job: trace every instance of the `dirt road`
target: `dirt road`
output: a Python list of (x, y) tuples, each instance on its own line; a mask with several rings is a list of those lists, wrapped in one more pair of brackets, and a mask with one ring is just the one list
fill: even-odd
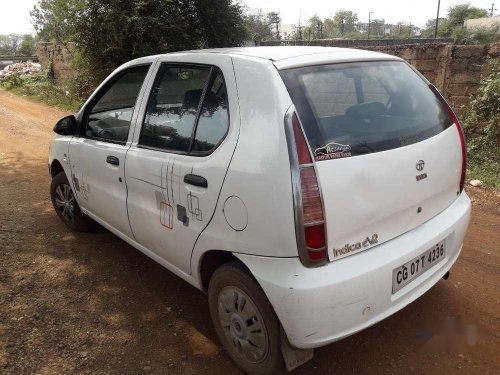
[[(0, 91), (0, 374), (58, 374), (79, 373), (140, 374), (228, 374), (239, 373), (221, 349), (211, 325), (205, 296), (110, 233), (76, 234), (69, 232), (53, 212), (48, 195), (47, 153), (53, 124), (65, 113)], [(491, 374), (500, 373), (500, 196), (483, 188), (468, 191), (474, 199), (473, 217), (462, 254), (447, 281), (442, 280), (424, 296), (392, 317), (354, 336), (317, 350), (314, 359), (293, 373), (378, 374), (386, 373)]]

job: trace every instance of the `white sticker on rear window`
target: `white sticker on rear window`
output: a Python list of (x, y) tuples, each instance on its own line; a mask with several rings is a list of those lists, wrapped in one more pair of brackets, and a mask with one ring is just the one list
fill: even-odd
[(335, 159), (339, 158), (350, 157), (351, 155), (351, 145), (344, 145), (339, 143), (331, 142), (326, 145), (315, 150), (315, 161)]

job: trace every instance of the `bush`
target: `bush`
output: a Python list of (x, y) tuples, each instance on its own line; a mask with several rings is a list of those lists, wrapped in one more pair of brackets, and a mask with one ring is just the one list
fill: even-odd
[(500, 26), (490, 27), (487, 28), (467, 29), (461, 26), (459, 26), (454, 30), (453, 35), (454, 39), (457, 44), (487, 44), (500, 41)]
[(465, 134), (467, 138), (468, 168), (469, 177), (481, 179), (487, 183), (500, 189), (500, 78), (500, 61), (496, 60), (490, 60), (489, 65), (492, 73), (482, 78), (479, 89), (470, 104), (465, 114), (463, 123)]
[(15, 73), (0, 79), (0, 86), (17, 94), (27, 96), (38, 101), (59, 107), (64, 110), (75, 111), (80, 107), (84, 100), (83, 98), (70, 91), (71, 87), (71, 83), (66, 86), (62, 86), (56, 85), (50, 74), (50, 70), (30, 75), (23, 75)]
[(0, 78), (0, 84), (6, 88), (9, 89), (15, 88), (21, 86), (23, 82), (20, 74), (18, 73), (14, 73), (7, 76)]

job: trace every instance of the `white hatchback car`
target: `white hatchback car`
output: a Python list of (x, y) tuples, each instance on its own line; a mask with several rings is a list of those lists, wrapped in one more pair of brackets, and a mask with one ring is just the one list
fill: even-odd
[(285, 365), (289, 370), (311, 358), (313, 348), (342, 339), (387, 317), (409, 304), (446, 276), (459, 255), (470, 216), (471, 203), (464, 190), (466, 158), (463, 132), (453, 111), (433, 85), (400, 58), (374, 52), (336, 48), (306, 47), (260, 47), (192, 51), (140, 58), (118, 68), (97, 89), (77, 114), (58, 121), (50, 151), (51, 195), (55, 211), (70, 228), (85, 232), (94, 220), (199, 289), (207, 291), (212, 320), (220, 340), (232, 359), (248, 374), (271, 374)]

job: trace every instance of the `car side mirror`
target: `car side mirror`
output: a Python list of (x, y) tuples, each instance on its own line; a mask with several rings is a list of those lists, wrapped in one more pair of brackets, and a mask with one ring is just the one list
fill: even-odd
[(72, 135), (76, 134), (77, 130), (77, 121), (74, 115), (70, 115), (63, 118), (58, 121), (53, 129), (56, 134), (63, 135)]

